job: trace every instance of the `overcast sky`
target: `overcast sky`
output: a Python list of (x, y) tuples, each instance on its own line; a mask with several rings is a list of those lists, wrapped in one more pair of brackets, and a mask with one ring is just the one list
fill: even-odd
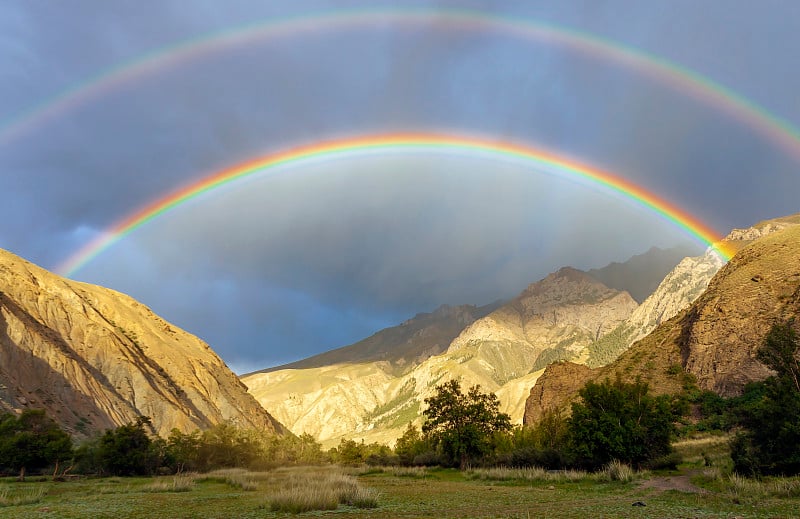
[[(253, 158), (342, 137), (404, 132), (476, 135), (495, 141), (512, 141), (612, 172), (663, 198), (722, 233), (769, 218), (797, 212), (800, 195), (800, 66), (800, 2), (751, 0), (423, 2), (332, 1), (150, 0), (133, 2), (0, 0), (0, 246), (51, 270), (127, 215), (174, 189)], [(669, 247), (692, 239), (686, 232), (638, 204), (564, 175), (547, 174), (529, 164), (464, 153), (385, 151), (298, 164), (230, 185), (185, 204), (137, 229), (74, 273), (73, 278), (107, 286), (132, 295), (169, 320), (206, 340), (237, 373), (256, 370), (348, 344), (441, 304), (483, 304), (511, 296), (561, 266), (600, 267), (657, 246)], [(526, 24), (605, 46), (640, 52), (651, 68), (514, 29)], [(696, 74), (682, 82), (647, 72), (672, 64)], [(454, 7), (498, 23), (454, 24)], [(237, 32), (259, 37), (230, 39)], [(382, 14), (362, 15), (383, 6)]]

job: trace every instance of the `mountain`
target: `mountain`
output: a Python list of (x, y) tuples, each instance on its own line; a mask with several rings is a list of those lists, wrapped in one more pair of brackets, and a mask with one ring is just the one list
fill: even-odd
[(0, 411), (17, 412), (27, 408), (42, 408), (66, 430), (78, 436), (86, 436), (130, 422), (143, 415), (152, 418), (153, 431), (165, 437), (174, 427), (186, 432), (228, 420), (243, 426), (264, 429), (281, 434), (287, 431), (259, 405), (239, 380), (204, 342), (163, 320), (142, 304), (123, 294), (104, 288), (61, 278), (6, 251), (0, 250)]
[(650, 333), (659, 325), (687, 307), (704, 292), (710, 281), (724, 263), (718, 254), (709, 249), (704, 255), (695, 257), (686, 257), (666, 275), (651, 295), (645, 299), (621, 325), (591, 345), (585, 364), (591, 367), (602, 366), (611, 362), (636, 341)]
[(639, 304), (654, 292), (661, 283), (666, 275), (683, 259), (692, 255), (696, 249), (694, 246), (685, 245), (664, 249), (653, 247), (643, 254), (637, 255), (622, 263), (614, 262), (602, 268), (588, 270), (587, 274), (611, 288), (627, 291)]
[(769, 375), (769, 370), (755, 359), (755, 354), (772, 324), (798, 317), (800, 311), (800, 215), (761, 222), (750, 229), (735, 229), (725, 240), (739, 249), (732, 259), (711, 279), (706, 290), (687, 308), (671, 319), (661, 323), (654, 331), (634, 344), (610, 364), (594, 369), (568, 362), (550, 365), (532, 388), (526, 404), (524, 423), (533, 423), (541, 417), (543, 410), (550, 408), (566, 408), (577, 396), (578, 390), (588, 381), (620, 376), (627, 380), (640, 375), (656, 393), (681, 392), (684, 372), (694, 375), (699, 387), (726, 396), (739, 394), (748, 382), (761, 380)]
[(367, 338), (354, 344), (326, 352), (292, 363), (274, 367), (243, 375), (245, 377), (259, 373), (265, 373), (287, 369), (303, 369), (323, 367), (331, 365), (373, 362), (383, 362), (390, 371), (397, 373), (406, 372), (430, 356), (442, 353), (456, 336), (468, 325), (499, 307), (503, 303), (498, 302), (483, 306), (463, 305), (457, 306), (443, 305), (430, 313), (421, 313), (397, 326), (382, 330)]
[[(514, 299), (473, 322), (462, 318), (450, 326), (463, 328), (444, 350), (421, 361), (411, 369), (398, 372), (386, 360), (358, 362), (354, 359), (336, 364), (259, 372), (241, 378), (266, 409), (295, 433), (310, 433), (322, 441), (323, 445), (334, 445), (340, 437), (359, 437), (371, 441), (393, 442), (410, 422), (420, 423), (425, 398), (432, 395), (435, 385), (456, 377), (461, 378), (464, 386), (479, 384), (486, 390), (497, 391), (505, 411), (521, 422), (525, 399), (531, 386), (544, 367), (555, 360), (582, 356), (593, 342), (620, 325), (638, 305), (627, 292), (611, 289), (583, 272), (567, 267), (530, 286)], [(408, 337), (395, 330), (375, 335)], [(368, 349), (365, 356), (374, 355), (375, 349)], [(405, 326), (419, 327), (421, 321)], [(353, 348), (344, 350), (352, 355)]]

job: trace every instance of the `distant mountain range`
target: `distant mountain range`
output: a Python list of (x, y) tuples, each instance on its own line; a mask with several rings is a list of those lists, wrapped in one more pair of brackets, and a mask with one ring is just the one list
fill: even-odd
[[(688, 277), (670, 287), (675, 303), (655, 308), (651, 302), (639, 306), (628, 290), (641, 295), (650, 287), (656, 287), (688, 251), (684, 248), (662, 250), (655, 248), (624, 263), (617, 263), (586, 273), (567, 266), (528, 287), (513, 300), (478, 308), (471, 306), (442, 307), (430, 314), (420, 314), (396, 327), (389, 328), (355, 344), (290, 364), (245, 375), (241, 378), (263, 406), (294, 433), (310, 433), (331, 447), (341, 438), (361, 438), (368, 441), (393, 442), (410, 422), (421, 423), (424, 399), (432, 395), (435, 385), (458, 376), (465, 385), (477, 384), (498, 394), (504, 411), (509, 412), (514, 420), (521, 423), (529, 390), (543, 370), (554, 361), (570, 359), (583, 363), (619, 354), (633, 341), (688, 304), (687, 298), (698, 296), (721, 263), (710, 253), (703, 269), (691, 268)], [(611, 333), (615, 340), (599, 343)], [(616, 287), (611, 288), (597, 279), (602, 278)]]

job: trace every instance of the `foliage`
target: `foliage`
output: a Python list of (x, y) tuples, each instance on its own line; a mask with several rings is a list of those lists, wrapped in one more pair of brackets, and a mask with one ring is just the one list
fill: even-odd
[(97, 458), (101, 466), (111, 474), (122, 476), (143, 475), (152, 474), (158, 466), (160, 461), (153, 441), (147, 432), (146, 427), (151, 427), (151, 420), (147, 417), (142, 416), (132, 422), (111, 430), (107, 430), (100, 439), (97, 448)]
[(528, 467), (532, 466), (543, 467), (547, 469), (560, 469), (566, 466), (567, 462), (565, 452), (568, 436), (567, 421), (559, 410), (550, 409), (545, 411), (540, 421), (531, 426), (514, 428), (502, 443), (500, 440), (494, 464), (515, 467)]
[(55, 466), (57, 473), (59, 463), (72, 458), (72, 443), (69, 435), (58, 426), (55, 421), (45, 415), (44, 410), (36, 409), (30, 409), (22, 412), (19, 417), (9, 414), (0, 415), (0, 469), (14, 470), (19, 473), (20, 479), (24, 479), (26, 471), (42, 469)]
[(510, 418), (507, 414), (499, 412), (499, 399), (492, 393), (482, 393), (479, 386), (472, 386), (466, 394), (461, 392), (459, 380), (451, 380), (436, 387), (436, 394), (424, 400), (428, 407), (424, 412), (426, 419), (422, 431), (433, 447), (443, 455), (447, 463), (464, 467), (472, 460), (479, 459), (491, 450), (496, 433), (511, 430)]
[(245, 429), (240, 429), (228, 422), (222, 422), (202, 432), (197, 454), (200, 471), (208, 471), (216, 468), (237, 467), (249, 467), (258, 457), (261, 450), (258, 435)]
[(615, 460), (640, 467), (646, 461), (661, 457), (671, 452), (670, 442), (675, 414), (671, 399), (666, 396), (653, 397), (649, 393), (648, 384), (638, 379), (632, 383), (626, 383), (618, 378), (614, 383), (607, 379), (601, 383), (588, 382), (580, 392), (582, 402), (572, 403), (572, 414), (568, 421), (570, 449), (577, 463), (588, 468), (598, 468)]
[(736, 472), (747, 475), (776, 474), (800, 474), (800, 386), (798, 382), (800, 370), (796, 356), (800, 345), (800, 341), (790, 322), (774, 324), (766, 337), (763, 346), (757, 353), (757, 358), (775, 371), (776, 375), (755, 386), (751, 391), (760, 388), (762, 392), (761, 399), (752, 399), (737, 412), (744, 430), (731, 442), (731, 454)]
[(404, 433), (397, 441), (395, 445), (395, 452), (400, 463), (407, 466), (417, 464), (414, 460), (424, 453), (430, 450), (430, 446), (425, 440), (420, 431), (411, 423), (409, 423)]
[(376, 443), (369, 444), (365, 444), (363, 440), (359, 443), (353, 440), (342, 438), (340, 444), (335, 448), (331, 449), (329, 453), (332, 461), (341, 465), (347, 465), (351, 466), (360, 465), (366, 463), (372, 465), (389, 465), (397, 463), (397, 459), (388, 446)]

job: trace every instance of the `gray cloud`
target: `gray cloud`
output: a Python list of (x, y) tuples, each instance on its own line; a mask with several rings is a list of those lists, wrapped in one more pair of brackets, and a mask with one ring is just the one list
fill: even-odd
[[(218, 50), (97, 92), (0, 145), (0, 246), (50, 268), (111, 224), (167, 192), (248, 159), (290, 147), (342, 136), (398, 131), (446, 131), (528, 143), (619, 174), (661, 196), (721, 231), (797, 210), (798, 161), (757, 128), (676, 87), (599, 58), (503, 33), (444, 30), (432, 22), (412, 28), (384, 24), (305, 33)], [(207, 339), (230, 364), (247, 370), (350, 342), (441, 303), (483, 303), (512, 294), (563, 264), (589, 268), (687, 238), (673, 226), (623, 200), (559, 178), (543, 176), (501, 161), (439, 155), (385, 156), (333, 161), (261, 177), (194, 201), (132, 234), (79, 272), (78, 277), (129, 292), (172, 320)], [(47, 2), (6, 3), (0, 6), (0, 130), (65, 92), (161, 48), (247, 24), (368, 5), (360, 2), (221, 3), (176, 1), (143, 3)], [(511, 2), (491, 6), (494, 14), (563, 25), (664, 57), (731, 87), (789, 122), (800, 122), (800, 71), (791, 66), (800, 47), (800, 38), (792, 23), (799, 7), (783, 2), (678, 1), (665, 4), (618, 2), (574, 2), (555, 5)], [(490, 9), (481, 2), (414, 2), (415, 6)]]

